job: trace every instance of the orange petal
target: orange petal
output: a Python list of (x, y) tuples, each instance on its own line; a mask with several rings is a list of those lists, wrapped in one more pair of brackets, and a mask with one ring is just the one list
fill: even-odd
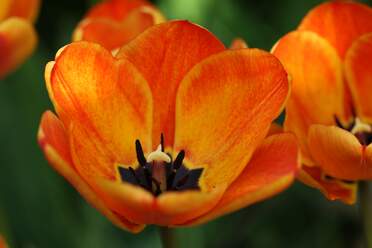
[(369, 149), (361, 145), (356, 137), (349, 132), (340, 128), (334, 126), (312, 125), (309, 130), (308, 143), (311, 154), (315, 161), (322, 169), (326, 174), (339, 179), (350, 180), (357, 180), (372, 179), (372, 153), (369, 153)]
[(288, 133), (273, 135), (265, 139), (262, 145), (258, 147), (249, 163), (237, 179), (229, 187), (215, 208), (202, 217), (192, 221), (188, 224), (193, 225), (202, 223), (245, 207), (273, 196), (284, 190), (293, 182), (295, 175), (299, 168), (299, 150), (295, 136)]
[(204, 167), (205, 169), (200, 182), (203, 188), (208, 191), (218, 185), (228, 185), (238, 176), (247, 164), (254, 150), (262, 141), (266, 135), (272, 122), (282, 109), (289, 92), (289, 87), (287, 79), (287, 75), (279, 61), (272, 54), (256, 49), (239, 49), (226, 51), (210, 57), (201, 62), (190, 71), (182, 82), (177, 95), (175, 142), (175, 151), (186, 150), (186, 159), (191, 163), (188, 167)]
[[(158, 140), (160, 133), (164, 133), (166, 146), (172, 146), (174, 138), (174, 123), (176, 92), (181, 81), (187, 72), (197, 63), (210, 55), (224, 50), (223, 44), (205, 29), (186, 21), (173, 21), (151, 27), (127, 45), (122, 48), (117, 57), (125, 57), (135, 65), (149, 83), (153, 94), (154, 101), (153, 132), (153, 140)], [(153, 144), (154, 148), (158, 144)]]
[(230, 49), (241, 49), (248, 48), (248, 46), (244, 40), (240, 38), (237, 38), (233, 40), (230, 46)]
[(6, 243), (4, 238), (0, 235), (0, 248), (8, 248), (7, 243)]
[(347, 81), (351, 90), (353, 98), (353, 102), (356, 109), (357, 115), (368, 122), (372, 123), (372, 103), (370, 99), (370, 93), (372, 89), (372, 33), (370, 33), (360, 37), (360, 38), (356, 40), (348, 51), (345, 58), (345, 70)]
[(32, 22), (36, 19), (39, 10), (40, 4), (40, 0), (1, 0), (0, 5), (0, 20), (3, 20), (10, 17), (18, 17), (26, 19)]
[(298, 179), (309, 186), (319, 189), (329, 200), (340, 200), (347, 204), (353, 204), (356, 202), (357, 194), (357, 182), (349, 182), (329, 177), (324, 174), (320, 167), (313, 166), (313, 167), (304, 166), (298, 175)]
[(148, 27), (161, 22), (165, 20), (161, 13), (155, 8), (148, 6), (144, 6), (131, 11), (122, 21), (116, 21), (118, 20), (103, 17), (97, 18), (87, 18), (82, 21), (74, 32), (73, 39), (74, 41), (83, 40), (99, 43), (107, 49), (112, 50), (119, 48), (134, 38)]
[(285, 130), (295, 133), (299, 140), (304, 160), (306, 164), (311, 164), (311, 158), (309, 154), (306, 142), (308, 129), (310, 125), (315, 123), (328, 124), (333, 124), (335, 115), (340, 118), (344, 116), (343, 110), (344, 88), (341, 62), (334, 48), (324, 39), (314, 33), (306, 31), (296, 31), (288, 34), (279, 40), (273, 49), (273, 54), (277, 56), (281, 61), (289, 74), (292, 84), (291, 95), (286, 107), (286, 117), (284, 125)]
[(179, 224), (195, 218), (211, 209), (218, 201), (222, 195), (223, 191), (219, 189), (209, 193), (203, 193), (199, 191), (167, 192), (162, 194), (158, 198), (153, 197), (150, 193), (139, 187), (130, 184), (99, 179), (97, 179), (97, 185), (100, 187), (101, 193), (108, 205), (118, 213), (125, 213), (131, 221), (138, 223), (155, 224), (165, 226), (171, 226)]
[(329, 41), (331, 45), (335, 47), (341, 57), (344, 58), (347, 50), (351, 45), (354, 40), (364, 33), (372, 32), (372, 10), (369, 6), (351, 1), (331, 1), (319, 5), (309, 12), (304, 18), (298, 29), (301, 30), (309, 30), (317, 33)]
[[(126, 164), (130, 164), (137, 160), (134, 149), (134, 143), (136, 139), (140, 139), (145, 151), (149, 151), (151, 147), (152, 105), (151, 93), (146, 82), (132, 65), (124, 59), (118, 60), (114, 59), (108, 51), (96, 44), (84, 42), (77, 42), (67, 46), (57, 58), (52, 70), (50, 81), (51, 95), (58, 113), (66, 127), (70, 127), (72, 121), (87, 133), (85, 137), (93, 142), (101, 145), (110, 156), (108, 159)], [(112, 178), (115, 174), (114, 165), (88, 164), (90, 170)], [(46, 75), (50, 68), (46, 67)], [(89, 156), (97, 156), (93, 152)], [(86, 140), (80, 140), (83, 144)]]
[(30, 56), (34, 49), (36, 45), (37, 41), (37, 37), (34, 29), (32, 25), (28, 22), (22, 19), (16, 17), (12, 17), (0, 23), (0, 78), (4, 77), (8, 73), (13, 70), (22, 63)]
[(96, 5), (92, 8), (91, 8), (86, 17), (91, 18), (105, 18), (114, 19), (118, 21), (120, 21), (124, 19), (129, 13), (135, 9), (146, 6), (151, 6), (151, 5), (148, 1), (144, 0), (107, 0)]
[(270, 127), (269, 131), (267, 135), (267, 137), (272, 135), (277, 134), (283, 133), (283, 127), (280, 125), (276, 123), (272, 123)]
[(103, 214), (116, 225), (119, 227), (132, 232), (140, 232), (145, 226), (134, 224), (123, 217), (112, 212), (102, 201), (84, 180), (79, 175), (74, 168), (70, 153), (67, 135), (64, 126), (52, 112), (48, 111), (43, 114), (38, 135), (38, 141), (46, 157), (54, 169), (69, 181), (84, 198), (93, 206)]

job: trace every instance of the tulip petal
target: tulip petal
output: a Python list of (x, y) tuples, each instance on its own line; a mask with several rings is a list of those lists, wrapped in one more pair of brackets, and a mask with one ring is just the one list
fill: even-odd
[(98, 18), (87, 18), (82, 21), (74, 32), (73, 39), (75, 41), (83, 40), (95, 42), (100, 44), (109, 50), (119, 49), (122, 46), (134, 38), (148, 27), (161, 22), (165, 20), (161, 13), (155, 8), (148, 6), (143, 6), (132, 11), (121, 21), (102, 17)]
[(3, 20), (10, 17), (18, 17), (23, 18), (32, 22), (36, 19), (39, 10), (40, 4), (40, 0), (1, 0), (0, 3), (0, 20)]
[(327, 176), (323, 172), (320, 167), (312, 166), (313, 167), (303, 166), (298, 175), (298, 179), (305, 184), (311, 187), (319, 189), (329, 200), (340, 200), (347, 204), (353, 204), (356, 202), (357, 194), (357, 182), (351, 182), (345, 181)]
[(350, 180), (359, 180), (372, 179), (372, 158), (366, 150), (366, 147), (361, 145), (356, 137), (350, 132), (334, 126), (316, 125), (312, 125), (309, 130), (308, 143), (310, 152), (315, 161), (322, 169), (326, 174), (339, 179)]
[(325, 124), (333, 124), (335, 116), (342, 119), (346, 119), (344, 111), (344, 87), (341, 62), (334, 48), (324, 39), (314, 33), (306, 31), (296, 31), (288, 34), (279, 40), (273, 49), (273, 54), (279, 58), (289, 74), (292, 83), (291, 94), (286, 107), (286, 117), (284, 125), (285, 130), (295, 133), (299, 140), (305, 164), (312, 164), (307, 145), (307, 134), (309, 126), (314, 123)]
[(358, 116), (359, 117), (372, 124), (372, 103), (370, 99), (370, 94), (372, 90), (372, 33), (370, 33), (360, 37), (360, 38), (356, 40), (348, 51), (345, 58), (345, 70), (347, 81), (351, 90), (353, 98), (353, 102)]
[(237, 179), (230, 185), (217, 205), (205, 215), (186, 224), (188, 225), (194, 225), (203, 223), (218, 217), (232, 212), (275, 195), (287, 188), (293, 181), (300, 165), (299, 156), (299, 150), (295, 136), (288, 133), (273, 135), (268, 138), (267, 137), (254, 153), (251, 160)]
[(89, 18), (105, 18), (114, 19), (118, 21), (120, 21), (124, 19), (129, 13), (135, 9), (146, 6), (151, 6), (151, 5), (148, 1), (144, 0), (107, 0), (96, 5), (92, 8), (90, 10), (86, 17)]
[(0, 235), (0, 248), (8, 248), (8, 246), (3, 237)]
[(211, 56), (200, 63), (190, 71), (180, 85), (177, 97), (175, 143), (175, 151), (185, 150), (186, 154), (186, 166), (193, 168), (200, 167), (205, 168), (200, 181), (203, 190), (209, 191), (218, 185), (229, 185), (241, 172), (247, 164), (253, 152), (266, 136), (272, 122), (282, 109), (289, 92), (289, 87), (287, 79), (287, 75), (279, 61), (272, 54), (256, 49), (242, 49), (227, 51)]
[[(151, 93), (146, 82), (130, 62), (124, 59), (118, 60), (114, 59), (110, 53), (97, 44), (85, 42), (77, 42), (67, 46), (57, 57), (50, 76), (50, 86), (55, 107), (65, 126), (69, 129), (72, 122), (76, 125), (81, 125), (82, 132), (80, 132), (87, 140), (80, 140), (81, 143), (87, 142), (104, 147), (105, 153), (110, 161), (121, 162), (128, 166), (137, 161), (134, 146), (135, 139), (140, 139), (146, 153), (151, 150), (151, 136), (152, 104)], [(87, 164), (84, 168), (77, 168), (81, 174), (81, 169), (90, 174), (100, 174), (112, 179), (115, 175), (114, 164)], [(95, 154), (88, 151), (88, 155), (95, 157)], [(46, 75), (50, 69), (49, 65), (46, 69)], [(76, 139), (82, 139), (78, 135)]]
[(53, 168), (70, 182), (75, 188), (87, 201), (116, 225), (119, 227), (132, 232), (140, 232), (144, 227), (144, 225), (138, 225), (131, 222), (121, 216), (114, 213), (109, 209), (106, 206), (91, 188), (80, 176), (74, 168), (70, 153), (67, 135), (64, 127), (61, 121), (51, 112), (49, 110), (43, 114), (38, 135), (38, 141), (45, 155)]
[(37, 37), (34, 29), (32, 25), (28, 22), (22, 19), (16, 17), (12, 17), (0, 23), (0, 78), (4, 77), (8, 73), (13, 70), (18, 66), (25, 61), (27, 57), (31, 55), (36, 45), (37, 41)]
[[(176, 92), (181, 81), (189, 70), (197, 63), (203, 59), (213, 54), (225, 50), (223, 44), (207, 30), (186, 21), (174, 21), (154, 26), (148, 29), (127, 45), (122, 48), (117, 57), (125, 57), (137, 67), (149, 84), (153, 93), (154, 103), (153, 128), (153, 140), (158, 140), (160, 133), (164, 134), (166, 146), (172, 146), (174, 139), (174, 123)], [(153, 148), (156, 148), (157, 144), (153, 144)]]
[(350, 1), (331, 1), (320, 5), (319, 5), (309, 12), (300, 25), (298, 29), (301, 30), (307, 30), (315, 32), (330, 42), (331, 45), (336, 48), (341, 58), (345, 57), (346, 52), (356, 38), (365, 33), (372, 32), (372, 8), (366, 5)]
[(108, 205), (117, 212), (127, 216), (130, 221), (137, 223), (142, 223), (155, 224), (165, 226), (172, 226), (183, 223), (199, 216), (205, 213), (215, 205), (221, 197), (223, 192), (221, 188), (215, 190), (209, 193), (203, 193), (199, 191), (165, 192), (155, 199), (151, 194), (140, 187), (125, 183), (106, 180), (104, 179), (97, 179), (97, 184), (100, 188), (102, 197), (103, 197)]
[(237, 38), (233, 40), (230, 46), (230, 49), (243, 49), (248, 48), (248, 46), (244, 40), (240, 38)]

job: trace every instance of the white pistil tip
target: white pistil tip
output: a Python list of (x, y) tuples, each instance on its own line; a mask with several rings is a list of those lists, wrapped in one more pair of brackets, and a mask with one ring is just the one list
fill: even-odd
[(170, 163), (171, 161), (171, 159), (166, 153), (162, 152), (162, 148), (161, 145), (159, 145), (156, 150), (150, 153), (147, 157), (147, 162), (150, 163), (154, 161), (163, 161), (167, 163)]
[(356, 134), (356, 133), (365, 132), (372, 132), (372, 128), (371, 126), (367, 124), (362, 122), (359, 118), (356, 118), (355, 120), (355, 124), (351, 131), (351, 133)]

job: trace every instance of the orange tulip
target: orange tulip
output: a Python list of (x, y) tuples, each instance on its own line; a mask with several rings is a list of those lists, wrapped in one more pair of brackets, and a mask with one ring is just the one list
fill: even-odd
[(7, 244), (1, 235), (0, 236), (0, 248), (8, 248)]
[(296, 31), (291, 32), (280, 39), (273, 49), (273, 53), (280, 59), (292, 79), (292, 93), (286, 108), (285, 130), (295, 133), (299, 140), (301, 148), (304, 166), (299, 176), (302, 181), (321, 190), (330, 199), (340, 199), (347, 203), (354, 203), (356, 199), (356, 180), (372, 180), (372, 102), (368, 95), (372, 90), (372, 9), (365, 5), (352, 2), (335, 1), (322, 4), (316, 7), (307, 14)]
[(147, 28), (155, 24), (165, 21), (165, 19), (159, 10), (145, 0), (108, 0), (94, 6), (88, 13), (75, 30), (73, 36), (73, 41), (77, 41), (84, 40), (98, 43), (105, 47), (105, 48), (113, 51), (130, 41)]
[(39, 0), (2, 0), (0, 4), (0, 78), (2, 78), (22, 63), (23, 63), (28, 56), (30, 56), (36, 45), (37, 39), (36, 33), (32, 25), (32, 23), (36, 18), (39, 7)]
[(271, 123), (282, 109), (289, 92), (287, 74), (278, 60), (272, 54), (256, 49), (226, 50), (222, 43), (206, 30), (186, 21), (172, 21), (151, 27), (122, 48), (115, 56), (98, 44), (86, 42), (76, 42), (65, 47), (57, 53), (55, 60), (47, 64), (45, 75), (48, 90), (58, 116), (49, 111), (45, 112), (41, 121), (38, 137), (39, 143), (51, 165), (77, 189), (83, 197), (121, 228), (134, 232), (140, 232), (147, 223), (168, 226), (188, 226), (202, 223), (272, 196), (287, 188), (292, 182), (299, 165), (297, 144), (293, 134), (277, 134), (265, 138)]

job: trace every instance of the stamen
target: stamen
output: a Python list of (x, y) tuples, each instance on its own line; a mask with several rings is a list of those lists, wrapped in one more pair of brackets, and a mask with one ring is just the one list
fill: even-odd
[(350, 132), (355, 136), (362, 145), (369, 145), (372, 141), (372, 126), (368, 124), (363, 122), (357, 117), (353, 119), (352, 123), (345, 127), (335, 115), (335, 121), (337, 125), (337, 126)]
[(372, 132), (372, 130), (371, 126), (363, 122), (358, 118), (355, 118), (355, 123), (351, 131), (351, 133), (355, 134), (358, 133), (368, 133)]
[(139, 166), (135, 170), (131, 167), (125, 168), (119, 165), (118, 169), (121, 180), (125, 182), (140, 186), (149, 191), (156, 196), (165, 191), (195, 190), (199, 190), (199, 179), (203, 171), (203, 168), (193, 169), (189, 169), (184, 166), (183, 161), (185, 157), (185, 151), (181, 149), (173, 163), (170, 155), (164, 152), (164, 138), (162, 133), (161, 135), (160, 144), (155, 151), (149, 153), (146, 160), (140, 141), (136, 140), (135, 145), (137, 158)]

